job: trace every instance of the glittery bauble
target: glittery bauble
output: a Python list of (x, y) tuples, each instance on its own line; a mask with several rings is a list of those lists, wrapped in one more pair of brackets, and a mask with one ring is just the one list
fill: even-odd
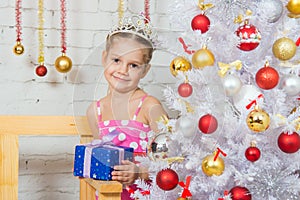
[(238, 93), (238, 92), (241, 88), (242, 84), (241, 80), (235, 75), (231, 74), (226, 75), (223, 79), (223, 85), (225, 92), (227, 96), (232, 96)]
[(172, 74), (172, 75), (176, 77), (178, 73), (178, 71), (180, 71), (184, 72), (190, 70), (192, 67), (189, 61), (186, 58), (179, 56), (175, 58), (174, 58), (170, 64), (170, 70)]
[(193, 117), (186, 116), (181, 116), (177, 121), (176, 123), (176, 127), (182, 134), (185, 138), (192, 138), (194, 135), (195, 137), (196, 129), (197, 124), (194, 122), (196, 121), (191, 118)]
[(57, 71), (62, 73), (66, 73), (70, 71), (72, 67), (72, 62), (70, 58), (64, 55), (63, 55), (59, 57), (58, 57), (55, 62), (55, 67)]
[(202, 34), (203, 33), (207, 32), (210, 26), (210, 22), (209, 18), (205, 15), (204, 14), (200, 14), (196, 16), (192, 19), (191, 24), (191, 26), (193, 30), (200, 30)]
[(252, 131), (257, 132), (262, 132), (268, 129), (269, 128), (270, 120), (269, 114), (264, 111), (265, 110), (255, 108), (255, 109), (250, 112), (247, 117), (246, 121), (248, 126)]
[(296, 53), (297, 47), (294, 41), (289, 38), (284, 37), (275, 41), (273, 45), (272, 49), (274, 56), (280, 60), (284, 60), (283, 61), (291, 59)]
[(273, 88), (276, 87), (279, 81), (279, 73), (273, 68), (269, 66), (265, 66), (257, 71), (255, 79), (258, 86), (263, 89), (268, 90)]
[(205, 48), (198, 50), (193, 54), (192, 59), (192, 63), (195, 69), (201, 69), (207, 66), (211, 66), (214, 65), (215, 59), (213, 53), (209, 50)]
[(188, 83), (184, 83), (180, 84), (178, 88), (178, 92), (181, 97), (188, 97), (192, 94), (193, 90), (193, 87)]
[(260, 157), (261, 153), (259, 149), (258, 148), (253, 146), (254, 147), (250, 146), (252, 147), (248, 147), (245, 152), (245, 156), (247, 159), (248, 160), (252, 162), (253, 162), (257, 161)]
[(286, 6), (288, 10), (292, 13), (296, 15), (300, 14), (300, 0), (290, 0)]
[(280, 134), (278, 138), (278, 146), (281, 150), (282, 151), (286, 153), (294, 153), (298, 151), (300, 147), (300, 137), (298, 133), (294, 132), (292, 134), (288, 134), (283, 132), (283, 133)]
[(174, 189), (177, 185), (179, 181), (179, 179), (178, 174), (173, 170), (168, 168), (168, 169), (161, 170), (156, 176), (156, 183), (160, 189), (167, 191)]
[(239, 37), (240, 41), (238, 48), (244, 51), (250, 51), (255, 49), (260, 44), (261, 36), (261, 35), (258, 29), (254, 26), (246, 23), (238, 28), (236, 32), (236, 35)]
[(294, 96), (299, 94), (300, 92), (300, 77), (296, 75), (289, 75), (285, 77), (284, 78), (282, 82), (282, 87), (285, 93), (290, 96)]
[(14, 46), (14, 50), (13, 48), (15, 54), (18, 55), (20, 55), (24, 53), (24, 47), (20, 42), (16, 42), (18, 43)]
[(214, 175), (219, 176), (223, 173), (225, 168), (225, 164), (222, 158), (218, 156), (215, 161), (214, 159), (215, 155), (213, 154), (214, 155), (209, 155), (205, 157), (202, 161), (202, 170), (207, 176), (211, 176)]
[(250, 192), (246, 187), (236, 186), (232, 188), (229, 192), (230, 194), (231, 200), (251, 200), (252, 198), (252, 196)]
[(283, 4), (281, 0), (262, 0), (264, 1), (260, 1), (258, 7), (262, 8), (261, 11), (260, 16), (268, 22), (270, 23), (274, 23), (274, 22), (278, 21), (281, 16), (283, 12)]
[(233, 101), (236, 108), (241, 111), (245, 111), (247, 110), (246, 106), (253, 100), (255, 100), (258, 96), (262, 94), (262, 93), (258, 88), (253, 85), (243, 85), (237, 94), (233, 96)]
[(168, 133), (161, 133), (157, 135), (153, 138), (154, 139), (148, 141), (147, 148), (147, 156), (152, 160), (161, 160), (167, 158), (168, 158), (169, 148), (168, 149), (168, 144), (169, 138)]
[(213, 115), (207, 114), (203, 116), (199, 119), (198, 127), (200, 131), (206, 134), (208, 134), (212, 133), (216, 131), (218, 127), (218, 122), (216, 118)]
[(35, 71), (38, 76), (42, 77), (46, 75), (47, 73), (47, 68), (43, 65), (39, 65), (36, 69)]

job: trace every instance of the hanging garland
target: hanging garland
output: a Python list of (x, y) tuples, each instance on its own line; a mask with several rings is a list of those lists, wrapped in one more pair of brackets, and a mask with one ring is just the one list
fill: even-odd
[(45, 76), (47, 73), (47, 69), (44, 65), (44, 37), (43, 39), (44, 33), (44, 16), (43, 18), (44, 12), (44, 4), (43, 0), (39, 0), (38, 5), (38, 32), (39, 50), (38, 61), (39, 65), (36, 69), (36, 74), (41, 77)]
[(124, 16), (124, 0), (119, 0), (118, 9), (119, 24), (120, 25), (121, 25), (123, 16)]
[(20, 55), (24, 53), (24, 47), (21, 43), (21, 34), (22, 36), (21, 27), (21, 7), (22, 1), (20, 0), (16, 0), (15, 12), (16, 16), (15, 19), (16, 17), (16, 32), (17, 34), (16, 45), (15, 45), (13, 50), (16, 55)]
[(66, 1), (64, 0), (60, 0), (61, 4), (61, 45), (62, 51), (61, 49), (62, 55), (57, 58), (55, 62), (55, 67), (57, 71), (62, 73), (66, 73), (70, 71), (72, 67), (72, 60), (68, 57), (66, 55), (67, 46), (66, 43)]

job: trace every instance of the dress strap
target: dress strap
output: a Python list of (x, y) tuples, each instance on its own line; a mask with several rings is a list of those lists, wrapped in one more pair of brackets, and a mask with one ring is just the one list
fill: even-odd
[(141, 109), (143, 102), (148, 95), (146, 95), (148, 94), (144, 95), (141, 99), (136, 111), (134, 115), (132, 120), (136, 120), (137, 117)]
[(97, 103), (97, 109), (98, 121), (99, 123), (102, 119), (101, 112), (100, 104), (100, 100), (98, 100)]

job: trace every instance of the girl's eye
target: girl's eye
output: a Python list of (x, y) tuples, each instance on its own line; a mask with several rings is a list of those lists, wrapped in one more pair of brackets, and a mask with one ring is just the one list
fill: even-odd
[(116, 58), (112, 60), (114, 61), (112, 62), (119, 63), (120, 60), (117, 58)]
[(130, 67), (133, 68), (138, 68), (139, 66), (135, 64), (130, 64)]

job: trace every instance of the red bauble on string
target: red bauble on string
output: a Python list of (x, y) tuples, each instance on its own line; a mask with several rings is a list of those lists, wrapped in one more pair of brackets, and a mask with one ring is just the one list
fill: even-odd
[(281, 150), (282, 151), (286, 153), (293, 153), (297, 152), (300, 148), (300, 137), (298, 133), (294, 132), (292, 134), (284, 133), (284, 132), (280, 134), (278, 138), (278, 146)]
[(279, 73), (275, 69), (271, 67), (266, 64), (264, 67), (257, 71), (255, 79), (258, 86), (263, 89), (268, 90), (273, 88), (276, 87), (279, 81)]
[(250, 191), (245, 187), (237, 186), (234, 187), (229, 191), (231, 199), (234, 200), (251, 200), (252, 198)]
[(156, 184), (157, 184), (159, 188), (166, 191), (174, 189), (177, 185), (179, 181), (179, 178), (177, 173), (173, 170), (168, 168), (168, 169), (161, 170), (157, 175), (156, 178)]
[(178, 88), (178, 92), (181, 97), (188, 97), (192, 94), (193, 90), (192, 86), (188, 83), (184, 83), (180, 84)]
[(260, 157), (261, 153), (259, 149), (258, 148), (254, 146), (251, 146), (247, 148), (245, 152), (245, 155), (246, 159), (252, 162), (253, 162), (257, 161)]
[(245, 24), (241, 26), (237, 29), (235, 33), (239, 37), (240, 41), (238, 48), (244, 51), (250, 51), (255, 49), (260, 44), (261, 36), (259, 30), (254, 26), (250, 24), (248, 24), (248, 21), (245, 21)]
[(209, 134), (215, 132), (218, 127), (218, 122), (216, 118), (213, 115), (207, 114), (203, 116), (199, 119), (198, 127), (200, 131), (206, 134)]
[(35, 71), (38, 76), (42, 77), (46, 75), (47, 73), (47, 68), (45, 66), (41, 64), (41, 65), (38, 66)]
[(200, 14), (196, 16), (192, 19), (191, 24), (191, 26), (194, 31), (196, 30), (200, 30), (202, 32), (200, 33), (204, 33), (207, 32), (210, 26), (210, 22), (209, 18), (205, 15), (204, 14)]

